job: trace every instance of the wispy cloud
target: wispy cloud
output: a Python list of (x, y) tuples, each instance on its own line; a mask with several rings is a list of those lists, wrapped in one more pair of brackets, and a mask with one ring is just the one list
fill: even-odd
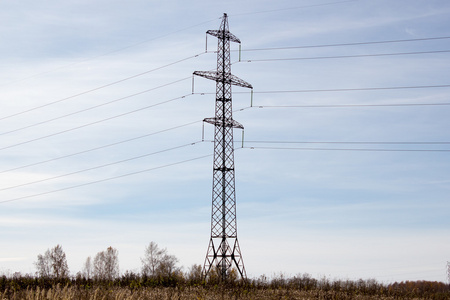
[[(34, 257), (56, 244), (64, 245), (72, 272), (80, 270), (85, 258), (111, 245), (119, 249), (122, 270), (139, 270), (139, 257), (151, 239), (178, 256), (184, 266), (203, 261), (209, 236), (212, 170), (212, 143), (205, 142), (180, 148), (176, 147), (213, 138), (213, 128), (200, 120), (214, 115), (214, 82), (196, 77), (195, 92), (209, 94), (190, 96), (192, 71), (215, 69), (216, 53), (204, 53), (206, 30), (218, 28), (223, 12), (230, 14), (230, 30), (242, 40), (242, 49), (334, 44), (448, 36), (449, 7), (446, 1), (435, 0), (424, 3), (381, 1), (358, 1), (294, 10), (282, 10), (300, 4), (287, 1), (262, 3), (254, 1), (221, 3), (168, 1), (157, 4), (135, 0), (126, 4), (80, 1), (40, 4), (31, 1), (2, 3), (0, 11), (1, 60), (3, 69), (0, 79), (2, 102), (0, 141), (1, 171), (24, 167), (0, 174), (0, 200), (23, 199), (0, 204), (0, 239), (8, 245), (0, 251), (2, 268), (32, 273)], [(341, 89), (437, 85), (448, 84), (448, 53), (329, 59), (317, 57), (448, 50), (449, 39), (438, 40), (241, 52), (241, 62), (233, 63), (233, 73), (254, 85), (253, 108), (248, 108), (251, 98), (249, 91), (234, 87), (234, 118), (245, 126), (245, 148), (235, 151), (239, 236), (247, 272), (252, 275), (307, 272), (311, 274), (400, 280), (411, 279), (445, 280), (437, 270), (449, 251), (441, 237), (448, 235), (447, 203), (449, 158), (447, 152), (362, 151), (370, 149), (389, 150), (418, 150), (449, 149), (446, 144), (332, 144), (338, 142), (448, 142), (448, 106), (312, 107), (269, 108), (264, 106), (448, 103), (448, 88), (412, 88), (385, 90), (335, 91)], [(278, 149), (258, 149), (262, 142), (306, 142), (295, 144), (266, 144)], [(255, 60), (297, 57), (314, 59), (262, 62)], [(235, 132), (235, 147), (240, 148), (241, 132)], [(209, 38), (208, 50), (216, 48), (216, 40)], [(295, 93), (263, 93), (269, 91), (304, 91)], [(239, 60), (239, 52), (232, 51), (233, 62)], [(303, 6), (318, 4), (306, 1)]]

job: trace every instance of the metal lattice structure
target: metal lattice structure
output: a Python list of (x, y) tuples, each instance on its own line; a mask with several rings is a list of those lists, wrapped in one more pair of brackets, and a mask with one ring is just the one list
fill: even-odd
[(450, 263), (448, 260), (447, 265), (447, 276), (449, 287), (450, 285)]
[(243, 126), (232, 118), (232, 96), (231, 85), (252, 88), (250, 84), (231, 74), (230, 49), (230, 42), (241, 43), (238, 38), (229, 32), (227, 14), (224, 14), (219, 30), (208, 30), (207, 34), (218, 37), (217, 66), (217, 71), (194, 71), (195, 75), (216, 81), (215, 118), (205, 118), (204, 121), (215, 126), (214, 137), (213, 189), (212, 196), (211, 236), (203, 269), (203, 273), (205, 277), (213, 270), (218, 272), (221, 279), (225, 281), (234, 264), (243, 279), (247, 277), (237, 236), (235, 185), (234, 151), (233, 138), (233, 128), (243, 129)]

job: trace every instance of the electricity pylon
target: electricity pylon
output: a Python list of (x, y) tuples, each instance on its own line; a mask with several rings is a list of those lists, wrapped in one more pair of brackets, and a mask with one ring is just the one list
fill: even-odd
[(448, 261), (447, 264), (447, 276), (449, 287), (450, 285), (450, 261)]
[(204, 118), (204, 122), (215, 125), (214, 143), (213, 183), (212, 202), (211, 236), (203, 269), (203, 274), (205, 278), (211, 270), (218, 272), (221, 279), (226, 280), (233, 265), (235, 265), (242, 278), (246, 278), (246, 273), (237, 236), (234, 157), (233, 134), (233, 128), (243, 129), (243, 126), (232, 118), (232, 96), (231, 85), (252, 88), (250, 84), (231, 74), (230, 49), (230, 42), (241, 43), (238, 38), (229, 32), (227, 14), (224, 14), (219, 30), (208, 30), (207, 34), (218, 37), (217, 66), (217, 71), (194, 71), (195, 75), (216, 81), (215, 118)]

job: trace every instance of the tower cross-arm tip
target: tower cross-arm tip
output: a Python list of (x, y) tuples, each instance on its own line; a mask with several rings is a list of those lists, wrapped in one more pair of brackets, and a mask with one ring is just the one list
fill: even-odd
[(222, 82), (242, 87), (247, 88), (253, 89), (252, 85), (249, 83), (232, 74), (224, 74), (220, 72), (214, 71), (194, 71), (193, 74), (194, 75), (206, 78), (218, 82)]

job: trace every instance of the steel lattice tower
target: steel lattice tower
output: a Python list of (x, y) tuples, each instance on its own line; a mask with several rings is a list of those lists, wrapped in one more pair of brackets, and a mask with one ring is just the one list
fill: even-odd
[(450, 263), (448, 260), (447, 265), (447, 269), (448, 283), (450, 287)]
[(215, 126), (214, 141), (214, 151), (212, 205), (211, 236), (203, 269), (205, 278), (213, 268), (218, 271), (222, 280), (226, 279), (234, 263), (242, 278), (246, 278), (246, 273), (237, 236), (234, 157), (233, 134), (233, 128), (243, 129), (243, 126), (232, 118), (232, 95), (231, 86), (235, 85), (248, 88), (253, 88), (250, 84), (231, 74), (230, 49), (230, 42), (241, 43), (238, 38), (229, 32), (227, 14), (224, 14), (219, 30), (208, 30), (207, 34), (218, 37), (217, 66), (217, 71), (194, 71), (195, 75), (216, 81), (215, 118), (205, 118), (204, 121)]

